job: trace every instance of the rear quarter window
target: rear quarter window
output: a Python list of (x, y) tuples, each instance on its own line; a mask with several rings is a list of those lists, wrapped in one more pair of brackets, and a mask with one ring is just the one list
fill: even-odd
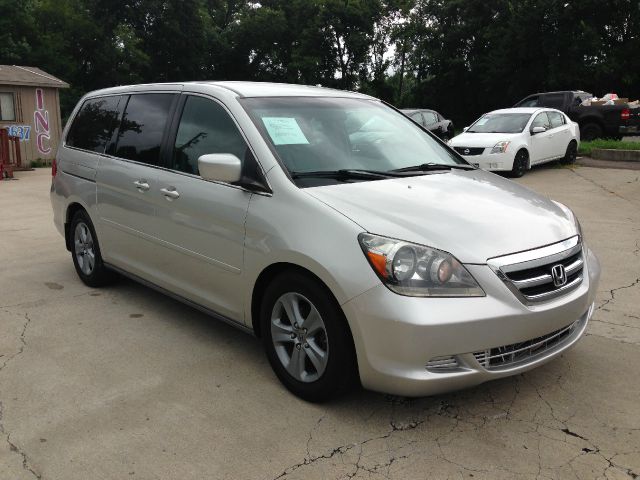
[(118, 105), (122, 98), (118, 96), (103, 97), (86, 100), (74, 119), (66, 139), (66, 145), (72, 147), (99, 153), (104, 153), (106, 144), (110, 140), (119, 119)]

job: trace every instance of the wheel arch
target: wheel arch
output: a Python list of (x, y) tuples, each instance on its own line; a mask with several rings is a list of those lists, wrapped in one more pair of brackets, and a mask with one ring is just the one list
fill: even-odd
[[(319, 284), (330, 296), (340, 309), (340, 304), (332, 290), (325, 281), (309, 269), (294, 263), (286, 262), (278, 262), (265, 267), (258, 276), (254, 284), (251, 294), (251, 304), (250, 309), (252, 329), (257, 337), (261, 337), (260, 318), (260, 313), (261, 303), (265, 290), (274, 278), (286, 272), (297, 272), (311, 278)], [(352, 335), (351, 329), (346, 321), (350, 334)]]
[(524, 144), (520, 144), (516, 149), (516, 152), (514, 156), (514, 162), (516, 157), (521, 151), (524, 151), (526, 155), (527, 159), (527, 170), (531, 170), (531, 157), (528, 145)]
[(80, 203), (76, 201), (72, 201), (67, 207), (65, 213), (64, 222), (65, 244), (68, 251), (72, 251), (72, 242), (70, 229), (71, 221), (76, 213), (79, 211), (85, 211), (89, 215), (88, 211), (86, 207)]
[(592, 115), (591, 115), (584, 117), (580, 118), (578, 123), (581, 129), (584, 125), (591, 123), (594, 123), (598, 125), (603, 128), (604, 127), (604, 123), (602, 118)]

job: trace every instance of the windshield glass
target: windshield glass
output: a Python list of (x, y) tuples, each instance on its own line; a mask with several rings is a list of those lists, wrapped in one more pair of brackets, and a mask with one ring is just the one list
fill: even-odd
[(242, 103), (265, 139), (271, 144), (289, 172), (309, 172), (342, 170), (346, 169), (387, 171), (428, 163), (451, 165), (469, 165), (403, 115), (375, 100), (343, 98), (271, 97), (241, 99)]
[(500, 113), (498, 114), (486, 114), (474, 123), (467, 131), (470, 133), (519, 133), (523, 131), (531, 116), (531, 113)]

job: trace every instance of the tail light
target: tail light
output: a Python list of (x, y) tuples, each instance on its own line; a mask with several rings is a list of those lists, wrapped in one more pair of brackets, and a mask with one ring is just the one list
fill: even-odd
[(630, 116), (630, 110), (627, 108), (626, 108), (622, 110), (621, 115), (621, 119), (624, 120), (629, 120)]
[(57, 173), (57, 163), (55, 157), (52, 161), (52, 167), (51, 169), (52, 177), (55, 177)]

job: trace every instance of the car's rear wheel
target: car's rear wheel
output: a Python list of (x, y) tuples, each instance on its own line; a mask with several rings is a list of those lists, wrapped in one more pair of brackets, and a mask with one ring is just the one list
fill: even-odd
[(573, 142), (570, 142), (568, 146), (564, 157), (562, 158), (561, 163), (566, 165), (575, 163), (575, 162), (577, 158), (577, 146), (576, 142), (572, 141)]
[(79, 210), (74, 215), (71, 222), (70, 229), (73, 262), (77, 273), (81, 280), (87, 285), (91, 287), (98, 287), (103, 286), (113, 281), (116, 275), (114, 272), (106, 268), (103, 262), (97, 237), (92, 223), (87, 213), (83, 210)]
[(324, 286), (310, 276), (294, 271), (277, 276), (266, 289), (261, 306), (261, 331), (268, 360), (279, 379), (292, 393), (308, 401), (321, 402), (334, 398), (343, 393), (357, 382), (356, 363), (352, 338), (345, 318), (338, 304)]
[(603, 132), (602, 128), (599, 124), (592, 122), (583, 124), (580, 128), (581, 139), (585, 141), (590, 141), (594, 140), (603, 136)]
[(528, 163), (529, 159), (528, 154), (526, 150), (519, 150), (514, 159), (512, 169), (510, 173), (510, 177), (517, 178), (522, 177), (526, 171), (528, 167)]

